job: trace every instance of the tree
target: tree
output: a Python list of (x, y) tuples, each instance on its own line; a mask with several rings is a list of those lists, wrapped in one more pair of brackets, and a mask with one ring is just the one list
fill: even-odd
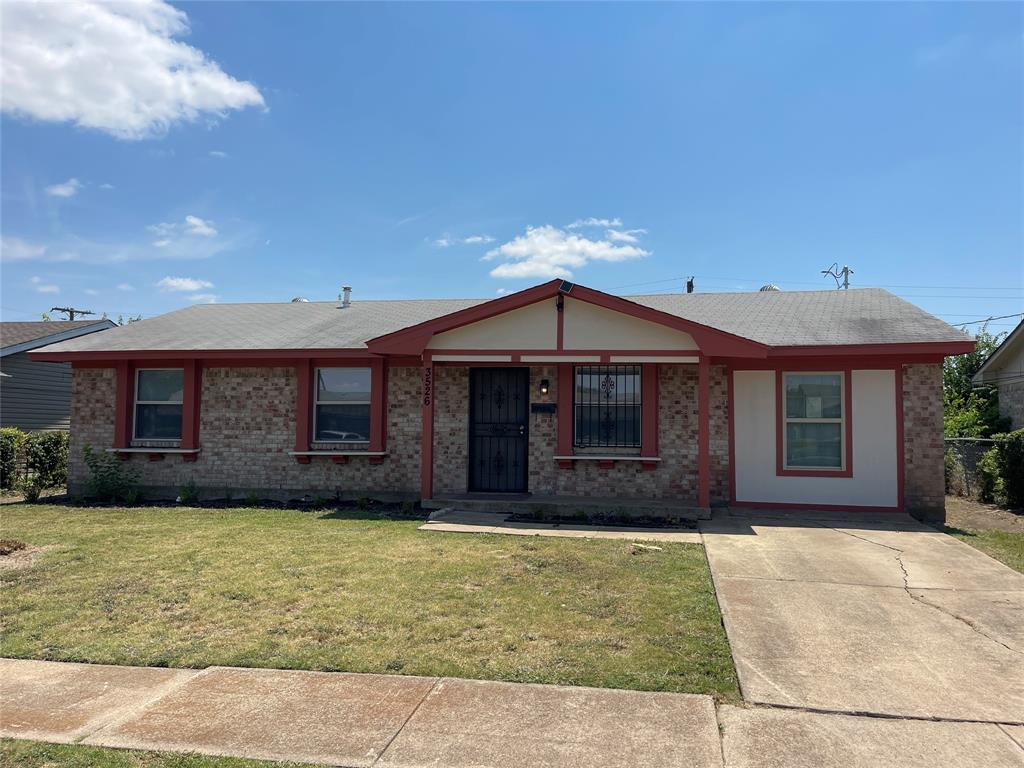
[(998, 391), (992, 386), (973, 387), (973, 377), (1004, 338), (1006, 334), (992, 334), (987, 331), (987, 323), (976, 335), (976, 347), (972, 353), (945, 358), (943, 368), (944, 408), (944, 429), (946, 437), (988, 437), (1009, 428), (1009, 421), (998, 414)]

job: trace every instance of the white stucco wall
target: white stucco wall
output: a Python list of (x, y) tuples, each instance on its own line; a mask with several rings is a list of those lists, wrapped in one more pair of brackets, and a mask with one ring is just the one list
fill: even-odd
[(568, 349), (697, 350), (697, 345), (689, 334), (664, 326), (571, 298), (565, 300), (563, 345)]
[(848, 478), (776, 476), (776, 412), (775, 371), (734, 371), (734, 406), (736, 503), (754, 502), (891, 507), (898, 505), (898, 469), (901, 458), (897, 443), (895, 383), (895, 372), (891, 370), (853, 370), (851, 388), (853, 476)]

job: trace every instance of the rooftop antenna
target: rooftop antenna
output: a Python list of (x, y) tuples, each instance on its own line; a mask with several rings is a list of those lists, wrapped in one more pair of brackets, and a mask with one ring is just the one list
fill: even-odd
[(690, 276), (686, 282), (686, 294), (690, 294), (694, 292), (694, 276)]
[(50, 311), (62, 312), (66, 314), (68, 320), (73, 321), (76, 319), (76, 315), (94, 315), (95, 312), (88, 310), (77, 309), (73, 307), (52, 307)]
[(824, 275), (829, 275), (833, 277), (836, 283), (836, 288), (846, 290), (849, 288), (849, 276), (855, 272), (846, 265), (844, 265), (841, 270), (837, 268), (839, 263), (835, 262), (826, 270), (820, 271)]

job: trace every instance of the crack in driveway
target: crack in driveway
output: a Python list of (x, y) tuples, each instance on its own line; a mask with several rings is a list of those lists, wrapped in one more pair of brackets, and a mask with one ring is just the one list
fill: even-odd
[(997, 638), (985, 632), (972, 621), (949, 610), (925, 599), (923, 595), (915, 595), (909, 583), (910, 578), (908, 570), (904, 561), (905, 550), (857, 535), (849, 531), (818, 523), (822, 527), (895, 552), (894, 557), (902, 573), (903, 591), (914, 601), (959, 621), (976, 633), (997, 644), (1015, 654), (1024, 655), (1024, 652), (1014, 648)]

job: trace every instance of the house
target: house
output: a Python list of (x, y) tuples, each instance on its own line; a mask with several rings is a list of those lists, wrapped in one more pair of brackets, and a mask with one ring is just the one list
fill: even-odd
[(16, 427), (25, 431), (48, 430), (68, 431), (69, 426), (72, 371), (69, 363), (57, 365), (30, 360), (28, 352), (56, 342), (77, 338), (115, 327), (115, 323), (107, 319), (95, 320), (67, 321), (0, 322), (0, 427)]
[(993, 386), (997, 389), (1000, 415), (1009, 419), (1013, 430), (1024, 428), (1024, 321), (1021, 321), (992, 353), (972, 379), (974, 386)]
[(174, 494), (191, 479), (206, 494), (272, 492), (278, 495), (391, 495), (436, 503), (468, 493), (657, 500), (706, 514), (710, 506), (885, 510), (940, 516), (944, 509), (941, 366), (944, 357), (973, 350), (972, 338), (884, 290), (679, 294), (618, 297), (565, 281), (554, 280), (495, 300), (358, 301), (304, 302), (195, 306), (32, 353), (34, 359), (72, 363), (74, 374), (70, 472), (72, 488), (81, 487), (87, 476), (82, 457), (85, 445), (114, 452), (138, 465), (149, 491)]

